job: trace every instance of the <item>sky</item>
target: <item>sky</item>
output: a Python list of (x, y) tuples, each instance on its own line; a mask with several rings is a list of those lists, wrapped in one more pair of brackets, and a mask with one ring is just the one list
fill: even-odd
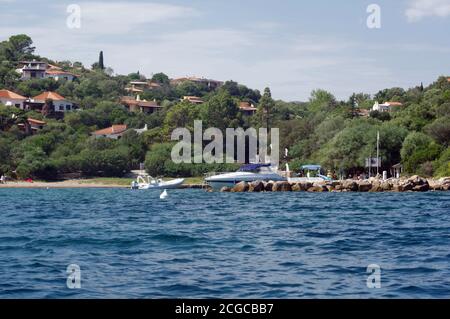
[[(79, 61), (89, 66), (98, 60), (99, 51), (103, 50), (105, 64), (119, 74), (127, 74), (138, 71), (148, 77), (155, 73), (164, 72), (172, 78), (194, 76), (223, 80), (232, 80), (263, 91), (265, 87), (270, 87), (274, 98), (289, 101), (307, 101), (313, 89), (325, 89), (340, 99), (347, 99), (355, 91), (373, 94), (382, 89), (392, 87), (410, 87), (429, 84), (442, 75), (450, 75), (450, 0), (317, 0), (311, 1), (289, 0), (156, 0), (152, 1), (130, 0), (58, 1), (0, 0), (0, 41), (5, 40), (11, 35), (25, 33), (33, 39), (37, 54), (59, 61), (64, 60)], [(376, 3), (379, 9), (379, 28), (369, 28), (367, 20), (373, 21), (373, 11), (367, 12), (368, 6)], [(80, 8), (79, 28), (74, 27), (74, 13), (68, 10), (73, 3)]]

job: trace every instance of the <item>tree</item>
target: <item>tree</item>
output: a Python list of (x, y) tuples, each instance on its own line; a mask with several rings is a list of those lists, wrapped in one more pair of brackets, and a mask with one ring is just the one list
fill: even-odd
[(202, 120), (206, 123), (208, 127), (213, 127), (218, 128), (224, 132), (226, 128), (238, 127), (241, 123), (239, 109), (236, 103), (229, 94), (225, 91), (220, 91), (210, 99), (202, 110)]
[(104, 70), (105, 68), (104, 64), (103, 51), (100, 51), (99, 58), (99, 60), (98, 65), (99, 69)]
[(52, 115), (53, 115), (54, 111), (55, 111), (54, 106), (53, 100), (51, 99), (46, 99), (45, 102), (44, 106), (42, 108), (42, 113), (44, 117), (48, 117)]
[(275, 103), (272, 97), (271, 92), (269, 87), (265, 88), (264, 93), (259, 102), (258, 109), (257, 113), (260, 119), (260, 125), (266, 125), (266, 129), (270, 129), (271, 119), (272, 114), (274, 110)]
[(170, 81), (169, 77), (165, 74), (161, 72), (159, 73), (154, 74), (151, 80), (154, 82), (158, 83), (162, 85), (170, 85)]
[(416, 132), (411, 132), (406, 138), (403, 144), (401, 151), (401, 155), (402, 161), (404, 165), (405, 171), (409, 173), (413, 173), (417, 172), (422, 164), (428, 161), (432, 161), (436, 159), (439, 155), (442, 148), (434, 142), (430, 137), (422, 133)]
[(445, 146), (445, 147), (449, 146), (450, 138), (450, 117), (448, 116), (446, 117), (442, 117), (437, 119), (432, 123), (426, 126), (424, 130), (439, 143)]
[(16, 62), (23, 59), (31, 57), (35, 49), (32, 45), (33, 43), (32, 39), (28, 36), (24, 34), (15, 35), (10, 37), (8, 41), (4, 41), (0, 43), (0, 56), (3, 55), (7, 60)]

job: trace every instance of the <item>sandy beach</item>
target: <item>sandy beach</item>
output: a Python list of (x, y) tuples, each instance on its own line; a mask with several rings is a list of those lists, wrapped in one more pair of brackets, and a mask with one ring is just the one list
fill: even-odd
[(0, 184), (0, 188), (128, 188), (129, 186), (111, 183), (92, 182), (89, 180), (65, 180), (67, 181), (53, 182), (33, 182), (15, 181), (11, 181), (6, 184)]

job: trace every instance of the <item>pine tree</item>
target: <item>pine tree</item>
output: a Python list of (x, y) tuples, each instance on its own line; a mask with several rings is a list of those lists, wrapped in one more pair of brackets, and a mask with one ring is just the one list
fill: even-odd
[(264, 121), (267, 129), (271, 128), (270, 127), (270, 124), (271, 114), (275, 106), (275, 103), (273, 99), (272, 100), (271, 92), (269, 88), (265, 88), (264, 93), (259, 103), (258, 112), (260, 117), (261, 125), (263, 125)]
[(99, 60), (98, 65), (101, 70), (104, 70), (105, 68), (104, 66), (103, 51), (100, 51), (99, 58)]

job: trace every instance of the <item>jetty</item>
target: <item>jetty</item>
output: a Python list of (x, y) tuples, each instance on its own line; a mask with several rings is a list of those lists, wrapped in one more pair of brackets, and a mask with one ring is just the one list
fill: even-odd
[(220, 192), (231, 192), (235, 193), (250, 192), (417, 192), (440, 191), (450, 191), (450, 177), (438, 179), (428, 179), (416, 175), (408, 178), (392, 179), (388, 179), (384, 180), (379, 178), (372, 178), (364, 180), (343, 180), (316, 182), (291, 182), (287, 181), (271, 182), (256, 181), (251, 183), (243, 182), (237, 184), (233, 187), (223, 187)]

